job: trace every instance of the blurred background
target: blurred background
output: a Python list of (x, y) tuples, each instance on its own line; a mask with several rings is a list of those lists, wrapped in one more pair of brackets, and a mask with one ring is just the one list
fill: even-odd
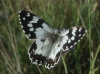
[[(98, 0), (0, 0), (0, 74), (100, 74), (100, 1)], [(73, 49), (68, 51), (63, 54), (61, 59), (59, 63), (52, 69), (49, 70), (47, 69), (43, 66), (37, 66), (31, 63), (31, 62), (29, 59), (28, 53), (28, 49), (29, 45), (34, 41), (31, 41), (27, 39), (22, 31), (22, 29), (18, 19), (18, 12), (21, 10), (26, 10), (31, 12), (39, 16), (45, 20), (47, 22), (55, 29), (63, 29), (63, 28), (67, 29), (74, 26), (83, 26), (88, 30), (85, 36)]]

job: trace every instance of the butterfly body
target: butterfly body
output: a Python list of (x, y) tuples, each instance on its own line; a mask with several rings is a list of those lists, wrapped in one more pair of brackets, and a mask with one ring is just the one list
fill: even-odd
[(28, 39), (33, 40), (35, 41), (29, 46), (28, 52), (29, 56), (29, 57), (32, 63), (38, 65), (45, 65), (45, 67), (49, 69), (55, 66), (59, 61), (62, 54), (62, 51), (66, 51), (72, 48), (77, 44), (80, 40), (81, 39), (82, 39), (85, 34), (87, 30), (83, 27), (73, 27), (66, 30), (64, 29), (60, 31), (61, 30), (56, 30), (52, 29), (52, 27), (46, 22), (42, 19), (34, 14), (27, 11), (20, 11), (19, 14), (19, 20), (22, 27), (23, 31), (27, 37)]

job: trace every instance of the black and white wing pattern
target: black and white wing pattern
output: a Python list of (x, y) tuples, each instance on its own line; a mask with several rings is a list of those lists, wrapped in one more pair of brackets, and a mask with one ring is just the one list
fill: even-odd
[(77, 42), (79, 42), (84, 36), (87, 31), (84, 27), (72, 27), (72, 28), (65, 30), (60, 33), (60, 35), (62, 38), (61, 44), (63, 45), (62, 50), (65, 51), (70, 49), (74, 47), (73, 46), (77, 44)]
[(29, 57), (32, 63), (37, 65), (41, 65), (45, 64), (47, 60), (47, 56), (49, 55), (50, 49), (52, 45), (51, 41), (47, 39), (43, 40), (37, 39), (39, 40), (37, 40), (33, 43), (31, 44), (28, 50)]
[(72, 48), (73, 48), (73, 45), (74, 47), (77, 43), (78, 42), (81, 40), (87, 31), (84, 27), (73, 27), (71, 28), (66, 30), (58, 31), (60, 30), (56, 31), (56, 30), (54, 31), (58, 33), (58, 37), (54, 37), (57, 39), (54, 39), (54, 42), (52, 44), (51, 50), (49, 54), (46, 62), (45, 67), (49, 69), (55, 66), (55, 64), (57, 64), (59, 62), (61, 54), (62, 54), (62, 50), (63, 52)]
[(26, 34), (27, 38), (32, 39), (44, 39), (45, 37), (49, 37), (52, 33), (53, 35), (53, 30), (44, 20), (32, 13), (25, 11), (20, 11), (19, 14), (19, 20), (21, 25), (23, 29), (23, 32)]
[(73, 47), (76, 43), (80, 41), (80, 39), (82, 39), (85, 34), (87, 30), (83, 27), (73, 27), (69, 29), (60, 31), (59, 30), (55, 30), (50, 27), (44, 20), (34, 14), (27, 11), (20, 11), (19, 14), (19, 20), (21, 25), (23, 29), (23, 31), (27, 37), (28, 38), (32, 40), (32, 39), (35, 40), (29, 47), (28, 51), (29, 57), (32, 63), (38, 65), (45, 65), (45, 67), (49, 69), (53, 67), (59, 62), (62, 52), (67, 50)]
[(23, 29), (23, 31), (27, 37), (28, 38), (32, 40), (32, 39), (36, 41), (32, 43), (29, 47), (28, 51), (29, 57), (32, 63), (35, 64), (40, 65), (45, 64), (46, 60), (47, 60), (47, 56), (49, 55), (50, 50), (52, 46), (52, 42), (51, 38), (53, 34), (54, 36), (54, 32), (52, 28), (42, 19), (34, 14), (27, 11), (20, 11), (19, 14), (19, 20), (21, 25)]

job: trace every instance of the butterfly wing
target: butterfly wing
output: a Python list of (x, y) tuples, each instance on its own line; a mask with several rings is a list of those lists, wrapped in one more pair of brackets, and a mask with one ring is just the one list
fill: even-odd
[(53, 43), (51, 48), (51, 52), (50, 50), (47, 60), (45, 64), (45, 67), (49, 69), (53, 68), (59, 61), (61, 57), (62, 51), (61, 53), (62, 46), (59, 46), (60, 41), (57, 41)]
[(52, 28), (42, 19), (34, 14), (26, 11), (20, 11), (19, 14), (19, 20), (24, 32), (27, 37), (27, 38), (31, 39), (35, 39), (35, 42), (31, 44), (28, 50), (29, 57), (32, 63), (35, 64), (41, 65), (44, 64), (49, 53), (52, 43), (52, 39), (51, 38), (54, 32)]
[(23, 32), (26, 34), (27, 38), (32, 39), (42, 39), (52, 36), (50, 35), (54, 33), (54, 32), (52, 28), (42, 19), (34, 14), (26, 11), (20, 11), (19, 14), (19, 20), (21, 25), (23, 29)]
[(52, 47), (49, 55), (47, 59), (48, 59), (46, 63), (45, 62), (45, 67), (49, 69), (55, 66), (55, 64), (57, 64), (61, 56), (63, 50), (64, 51), (65, 51), (74, 47), (74, 45), (82, 39), (85, 34), (87, 30), (83, 27), (73, 27), (71, 28), (66, 30), (60, 31), (59, 35), (57, 39), (52, 45)]
[(61, 44), (63, 44), (63, 46), (62, 50), (65, 51), (71, 48), (74, 48), (72, 47), (78, 43), (76, 42), (78, 42), (82, 39), (85, 34), (87, 30), (83, 27), (74, 27), (69, 29), (65, 31), (64, 30), (61, 34), (60, 32), (60, 35), (62, 38)]
[(50, 39), (41, 40), (39, 39), (37, 40), (33, 43), (31, 44), (28, 50), (29, 57), (31, 61), (33, 64), (42, 65), (46, 62), (47, 58), (47, 57), (49, 54), (52, 43), (50, 40)]

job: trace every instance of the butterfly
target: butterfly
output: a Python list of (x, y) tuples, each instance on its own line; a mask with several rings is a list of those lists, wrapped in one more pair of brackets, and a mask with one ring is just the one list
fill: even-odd
[(43, 19), (32, 13), (27, 11), (20, 11), (19, 14), (19, 20), (24, 33), (25, 33), (26, 37), (29, 39), (35, 41), (29, 46), (28, 51), (29, 57), (32, 63), (38, 65), (43, 65), (48, 69), (50, 69), (54, 67), (59, 61), (61, 57), (62, 53), (63, 52), (64, 52), (74, 47), (77, 43), (78, 42), (82, 39), (85, 34), (87, 30), (83, 27), (74, 27), (64, 30), (66, 29), (60, 30), (55, 30), (45, 21)]

